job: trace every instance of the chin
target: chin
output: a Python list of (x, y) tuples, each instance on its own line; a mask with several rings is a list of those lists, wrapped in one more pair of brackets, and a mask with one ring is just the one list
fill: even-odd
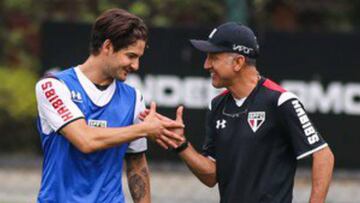
[(212, 82), (212, 86), (216, 88), (223, 88), (224, 86), (224, 85), (217, 83)]
[(116, 78), (114, 79), (121, 81), (125, 81), (127, 77), (125, 76), (117, 76), (113, 78)]

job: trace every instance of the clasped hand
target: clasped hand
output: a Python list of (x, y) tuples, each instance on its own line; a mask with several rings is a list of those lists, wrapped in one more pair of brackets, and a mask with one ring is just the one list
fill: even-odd
[(139, 115), (140, 120), (143, 120), (143, 124), (147, 125), (147, 129), (148, 134), (147, 135), (150, 140), (154, 141), (165, 149), (172, 148), (176, 148), (185, 141), (184, 132), (184, 125), (182, 117), (183, 111), (183, 107), (181, 106), (177, 108), (176, 116), (175, 120), (169, 118), (156, 112), (156, 106), (155, 102), (151, 102), (150, 109), (147, 109)]

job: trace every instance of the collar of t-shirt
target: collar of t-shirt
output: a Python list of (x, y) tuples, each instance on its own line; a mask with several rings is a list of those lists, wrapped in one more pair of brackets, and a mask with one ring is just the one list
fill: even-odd
[(247, 97), (241, 98), (242, 99), (237, 99), (233, 97), (233, 98), (235, 102), (238, 107), (241, 107), (245, 101)]
[(115, 80), (104, 90), (102, 91), (91, 81), (86, 76), (80, 69), (78, 65), (77, 67), (74, 68), (74, 69), (81, 85), (93, 103), (101, 107), (106, 105), (111, 99), (115, 92), (116, 88), (116, 84)]
[(101, 85), (94, 83), (94, 84), (99, 90), (103, 91), (107, 89), (110, 85)]

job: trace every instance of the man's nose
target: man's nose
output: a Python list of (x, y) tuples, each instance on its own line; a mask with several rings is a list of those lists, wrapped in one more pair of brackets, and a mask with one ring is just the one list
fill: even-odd
[(204, 63), (204, 69), (207, 70), (211, 68), (212, 67), (211, 60), (210, 61), (209, 56), (207, 56)]
[(131, 67), (133, 71), (137, 71), (139, 68), (139, 59), (135, 60), (132, 64), (131, 62)]

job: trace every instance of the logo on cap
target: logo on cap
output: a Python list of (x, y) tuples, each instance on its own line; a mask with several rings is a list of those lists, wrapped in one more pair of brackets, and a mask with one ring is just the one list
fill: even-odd
[(210, 40), (216, 32), (217, 30), (215, 27), (210, 34), (209, 37)]
[(254, 50), (254, 49), (241, 45), (239, 45), (233, 44), (233, 48), (232, 46), (233, 51), (236, 51), (241, 52), (245, 54), (250, 54), (250, 52)]

